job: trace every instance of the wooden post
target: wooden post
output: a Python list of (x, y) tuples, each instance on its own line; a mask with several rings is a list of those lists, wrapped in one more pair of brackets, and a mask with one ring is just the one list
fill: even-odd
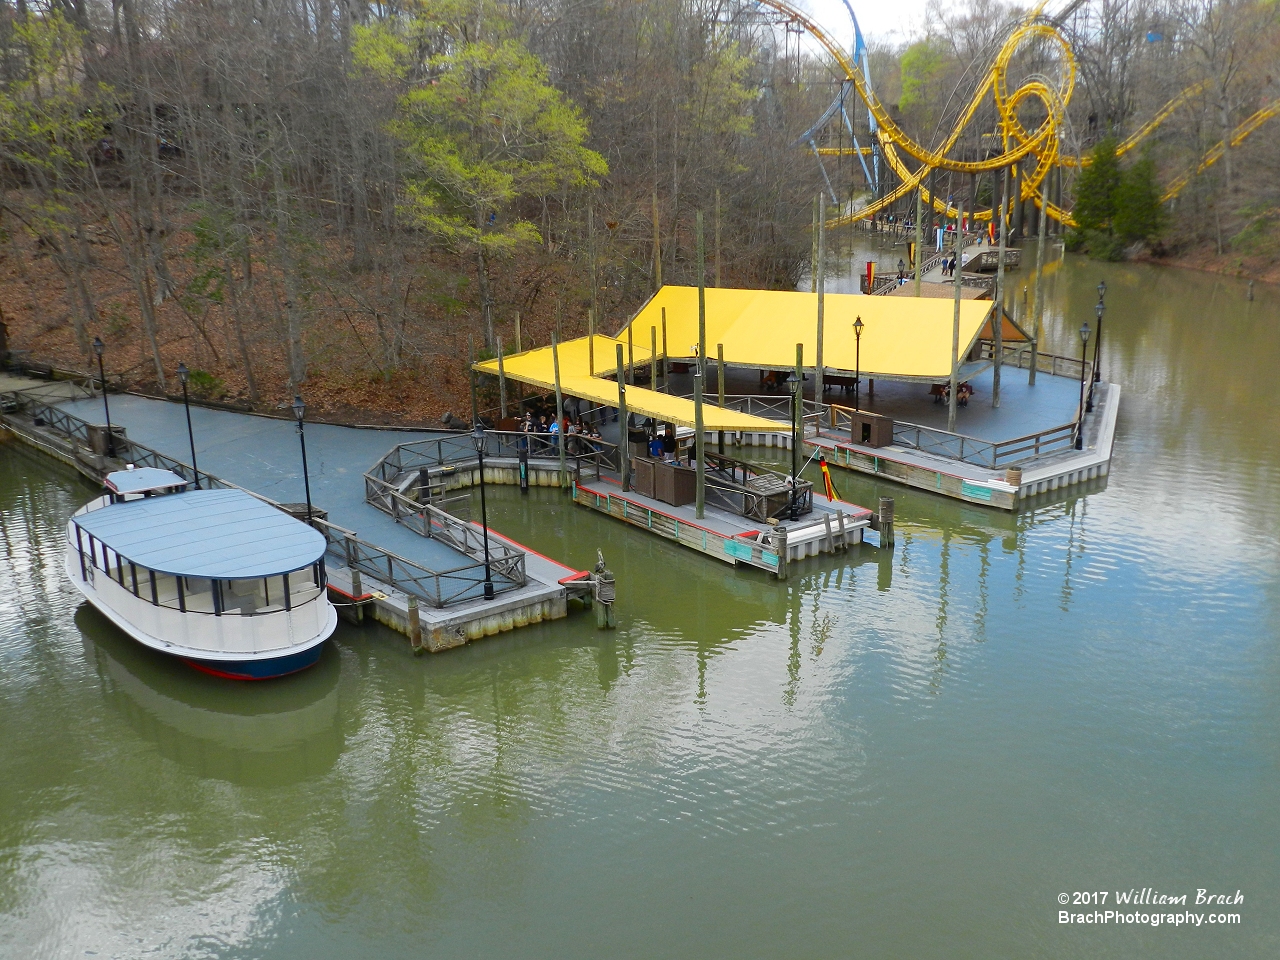
[(894, 499), (890, 497), (879, 497), (878, 522), (881, 547), (892, 549), (895, 543), (894, 528)]
[(563, 420), (563, 397), (561, 388), (559, 359), (558, 354), (558, 335), (553, 330), (552, 339), (552, 347), (554, 382), (556, 406), (557, 440), (559, 468), (559, 484), (562, 489), (567, 488), (566, 450), (565, 431)]
[(914, 296), (918, 298), (921, 294), (921, 267), (923, 259), (922, 251), (923, 231), (923, 196), (924, 188), (922, 175), (921, 181), (918, 185), (916, 193), (915, 238), (914, 277)]
[(811, 253), (811, 269), (810, 273), (811, 287), (811, 292), (817, 292), (817, 264), (819, 253), (819, 238), (818, 234), (820, 213), (819, 208), (821, 201), (821, 196), (819, 195), (814, 198), (811, 237), (812, 248)]
[(588, 227), (589, 277), (591, 285), (590, 310), (589, 317), (594, 318), (598, 313), (598, 289), (597, 264), (594, 225), (594, 203), (588, 203)]
[(788, 575), (789, 551), (787, 540), (787, 529), (785, 525), (779, 524), (774, 529), (773, 541), (778, 554), (778, 567), (777, 578), (786, 580)]
[(821, 195), (819, 195), (818, 244), (817, 275), (817, 323), (815, 369), (815, 399), (819, 412), (825, 396), (823, 362), (824, 364), (824, 311), (825, 289), (825, 216), (821, 208)]
[(594, 308), (588, 308), (588, 331), (589, 375), (594, 376), (595, 369), (594, 362), (595, 311)]
[(659, 212), (656, 186), (653, 192), (653, 253), (654, 275), (654, 289), (656, 293), (663, 286), (662, 275), (662, 265)]
[(703, 402), (703, 373), (700, 365), (695, 365), (694, 378), (695, 449), (696, 469), (695, 517), (703, 520), (705, 509), (705, 448)]
[(995, 221), (999, 232), (998, 260), (995, 296), (996, 305), (993, 326), (993, 364), (992, 406), (997, 409), (1000, 405), (1000, 395), (1003, 345), (1004, 293), (1004, 285), (1005, 259), (1007, 247), (1007, 230), (1005, 214), (1008, 199), (1009, 181), (1009, 168), (1005, 167), (1002, 172), (999, 214)]
[(698, 270), (698, 356), (696, 360), (696, 365), (701, 373), (705, 376), (706, 365), (705, 304), (705, 261), (703, 223), (702, 213), (699, 209), (696, 218), (697, 260)]
[(1036, 381), (1038, 343), (1043, 313), (1042, 275), (1045, 241), (1046, 219), (1042, 214), (1039, 218), (1035, 277), (1034, 284), (1034, 304), (1032, 324), (1032, 331), (1031, 364), (1028, 381), (1028, 385), (1034, 385)]
[(720, 212), (721, 198), (721, 191), (718, 187), (716, 190), (714, 256), (714, 284), (717, 289), (721, 286), (721, 216)]
[(658, 390), (657, 367), (658, 362), (657, 341), (657, 334), (656, 327), (651, 325), (651, 351), (650, 374), (650, 390)]
[(662, 375), (663, 391), (669, 393), (669, 378), (667, 325), (666, 308), (662, 306), (661, 311), (662, 339)]
[(619, 446), (621, 484), (623, 492), (630, 491), (630, 444), (626, 403), (623, 348), (622, 343), (616, 343), (616, 370), (618, 390)]
[(627, 331), (627, 359), (628, 363), (627, 378), (629, 385), (634, 385), (634, 353), (633, 330), (633, 325), (628, 322)]
[(705, 328), (706, 315), (705, 302), (705, 248), (702, 210), (698, 210), (696, 217), (696, 231), (698, 278), (698, 355), (695, 359), (694, 377), (696, 484), (695, 517), (700, 520), (704, 517), (705, 503), (705, 449), (703, 399), (706, 367)]
[(474, 339), (474, 335), (469, 335), (468, 369), (469, 375), (470, 394), (472, 418), (472, 428), (478, 421), (478, 409), (476, 376), (474, 368), (475, 360)]
[(424, 648), (423, 647), (418, 600), (416, 596), (410, 595), (408, 599), (408, 607), (407, 614), (409, 634), (412, 652), (416, 655), (421, 654)]
[[(718, 373), (718, 406), (723, 410), (725, 406), (725, 373), (724, 350), (723, 343), (717, 345)], [(724, 439), (724, 430), (720, 430), (718, 434), (718, 453), (723, 456), (725, 452)]]
[(505, 420), (507, 417), (507, 397), (504, 365), (502, 339), (500, 334), (496, 337), (499, 380), (500, 406), (500, 417)]
[(961, 279), (963, 271), (963, 243), (959, 227), (963, 217), (963, 200), (957, 208), (957, 232), (955, 257), (956, 263), (953, 282), (954, 290), (953, 328), (951, 359), (950, 388), (948, 402), (948, 431), (955, 433), (958, 384), (958, 362), (961, 292)]
[(1013, 207), (1012, 211), (1013, 229), (1020, 242), (1023, 238), (1024, 228), (1024, 208), (1022, 196), (1022, 188), (1025, 177), (1023, 167), (1029, 158), (1025, 158), (1014, 166), (1013, 179)]
[[(515, 311), (515, 350), (517, 354), (522, 353), (521, 324), (521, 320), (520, 311)], [(517, 380), (517, 411), (518, 415), (523, 415), (523, 384)]]

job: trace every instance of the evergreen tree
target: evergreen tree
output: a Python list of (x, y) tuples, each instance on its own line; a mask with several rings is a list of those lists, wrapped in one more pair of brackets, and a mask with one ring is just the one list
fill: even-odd
[(1165, 215), (1161, 202), (1161, 192), (1157, 182), (1155, 164), (1149, 156), (1145, 156), (1124, 172), (1115, 199), (1115, 207), (1112, 223), (1113, 232), (1127, 244), (1149, 240), (1157, 236), (1164, 227)]
[(1115, 214), (1117, 197), (1122, 181), (1122, 174), (1116, 152), (1117, 142), (1114, 137), (1108, 137), (1096, 145), (1091, 155), (1091, 163), (1082, 169), (1077, 187), (1075, 204), (1072, 213), (1078, 229), (1081, 233), (1108, 229)]

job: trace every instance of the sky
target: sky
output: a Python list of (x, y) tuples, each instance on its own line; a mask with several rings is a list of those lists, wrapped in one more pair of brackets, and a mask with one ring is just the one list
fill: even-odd
[[(893, 42), (902, 42), (908, 35), (918, 32), (923, 23), (926, 0), (850, 0), (865, 38), (869, 42), (872, 37)], [(793, 0), (796, 6), (810, 14), (825, 31), (844, 42), (847, 46), (852, 34), (848, 13), (842, 0)]]

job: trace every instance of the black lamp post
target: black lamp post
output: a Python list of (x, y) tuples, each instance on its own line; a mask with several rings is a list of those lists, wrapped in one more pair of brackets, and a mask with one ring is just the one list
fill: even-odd
[(792, 445), (792, 467), (789, 518), (793, 522), (799, 519), (797, 492), (799, 467), (799, 457), (801, 438), (803, 430), (802, 424), (803, 412), (803, 376), (794, 383), (792, 395)]
[(1097, 338), (1095, 344), (1094, 367), (1094, 382), (1100, 382), (1100, 368), (1099, 363), (1102, 334), (1102, 324), (1105, 307), (1104, 301), (1106, 289), (1105, 281), (1100, 281), (1097, 287), (1099, 299), (1095, 309), (1098, 323)]
[(1086, 320), (1079, 330), (1082, 346), (1080, 396), (1081, 412), (1078, 421), (1075, 449), (1079, 450), (1083, 448), (1083, 425), (1084, 412), (1092, 412), (1092, 405), (1087, 400), (1087, 393), (1085, 387), (1087, 344), (1091, 330)]
[(296, 420), (298, 433), (300, 441), (304, 479), (304, 485), (306, 501), (306, 523), (311, 526), (312, 518), (312, 507), (309, 483), (309, 477), (306, 452), (304, 426), (305, 405), (300, 395), (295, 395), (292, 407)]
[(854, 410), (860, 410), (860, 340), (864, 324), (859, 315), (857, 316), (853, 327), (855, 334), (855, 371), (854, 394)]
[(184, 407), (188, 429), (190, 450), (191, 454), (194, 482), (196, 489), (200, 489), (200, 485), (190, 410), (189, 408), (188, 389), (189, 371), (184, 362), (180, 362), (177, 372), (182, 388)]
[(474, 425), (472, 439), (478, 456), (484, 552), (484, 598), (490, 600), (494, 598), (495, 593), (491, 575), (491, 570), (487, 518), (486, 489), (484, 475), (484, 453), (486, 441), (486, 435), (484, 429), (477, 420)]
[(111, 425), (107, 395), (107, 386), (104, 373), (103, 358), (105, 346), (99, 337), (95, 336), (92, 345), (93, 350), (96, 355), (99, 369), (107, 431), (106, 446), (107, 456), (114, 458), (115, 454), (114, 438)]

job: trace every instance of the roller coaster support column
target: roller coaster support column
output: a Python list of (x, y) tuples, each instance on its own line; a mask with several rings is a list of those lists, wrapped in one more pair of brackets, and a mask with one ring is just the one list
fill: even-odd
[[(956, 419), (958, 384), (958, 362), (961, 294), (961, 281), (963, 270), (963, 245), (957, 228), (957, 247), (954, 255), (956, 259), (953, 282), (954, 292), (953, 331), (951, 359), (950, 385), (948, 403), (948, 431), (954, 433), (956, 426)], [(963, 200), (957, 208), (957, 224), (961, 223), (964, 214)]]
[(1047, 217), (1041, 215), (1039, 219), (1035, 279), (1034, 280), (1034, 308), (1032, 324), (1032, 338), (1031, 365), (1028, 382), (1030, 386), (1036, 383), (1036, 376), (1038, 341), (1041, 334), (1041, 327), (1043, 312), (1043, 296), (1042, 281), (1046, 226)]
[(1006, 213), (1009, 189), (1009, 167), (1002, 170), (999, 215), (993, 220), (999, 233), (998, 259), (995, 297), (996, 307), (995, 311), (996, 315), (993, 325), (993, 372), (992, 405), (994, 409), (1000, 407), (1000, 395), (1003, 343), (1002, 338), (1004, 311), (1004, 286), (1005, 258), (1007, 246), (1007, 230)]

